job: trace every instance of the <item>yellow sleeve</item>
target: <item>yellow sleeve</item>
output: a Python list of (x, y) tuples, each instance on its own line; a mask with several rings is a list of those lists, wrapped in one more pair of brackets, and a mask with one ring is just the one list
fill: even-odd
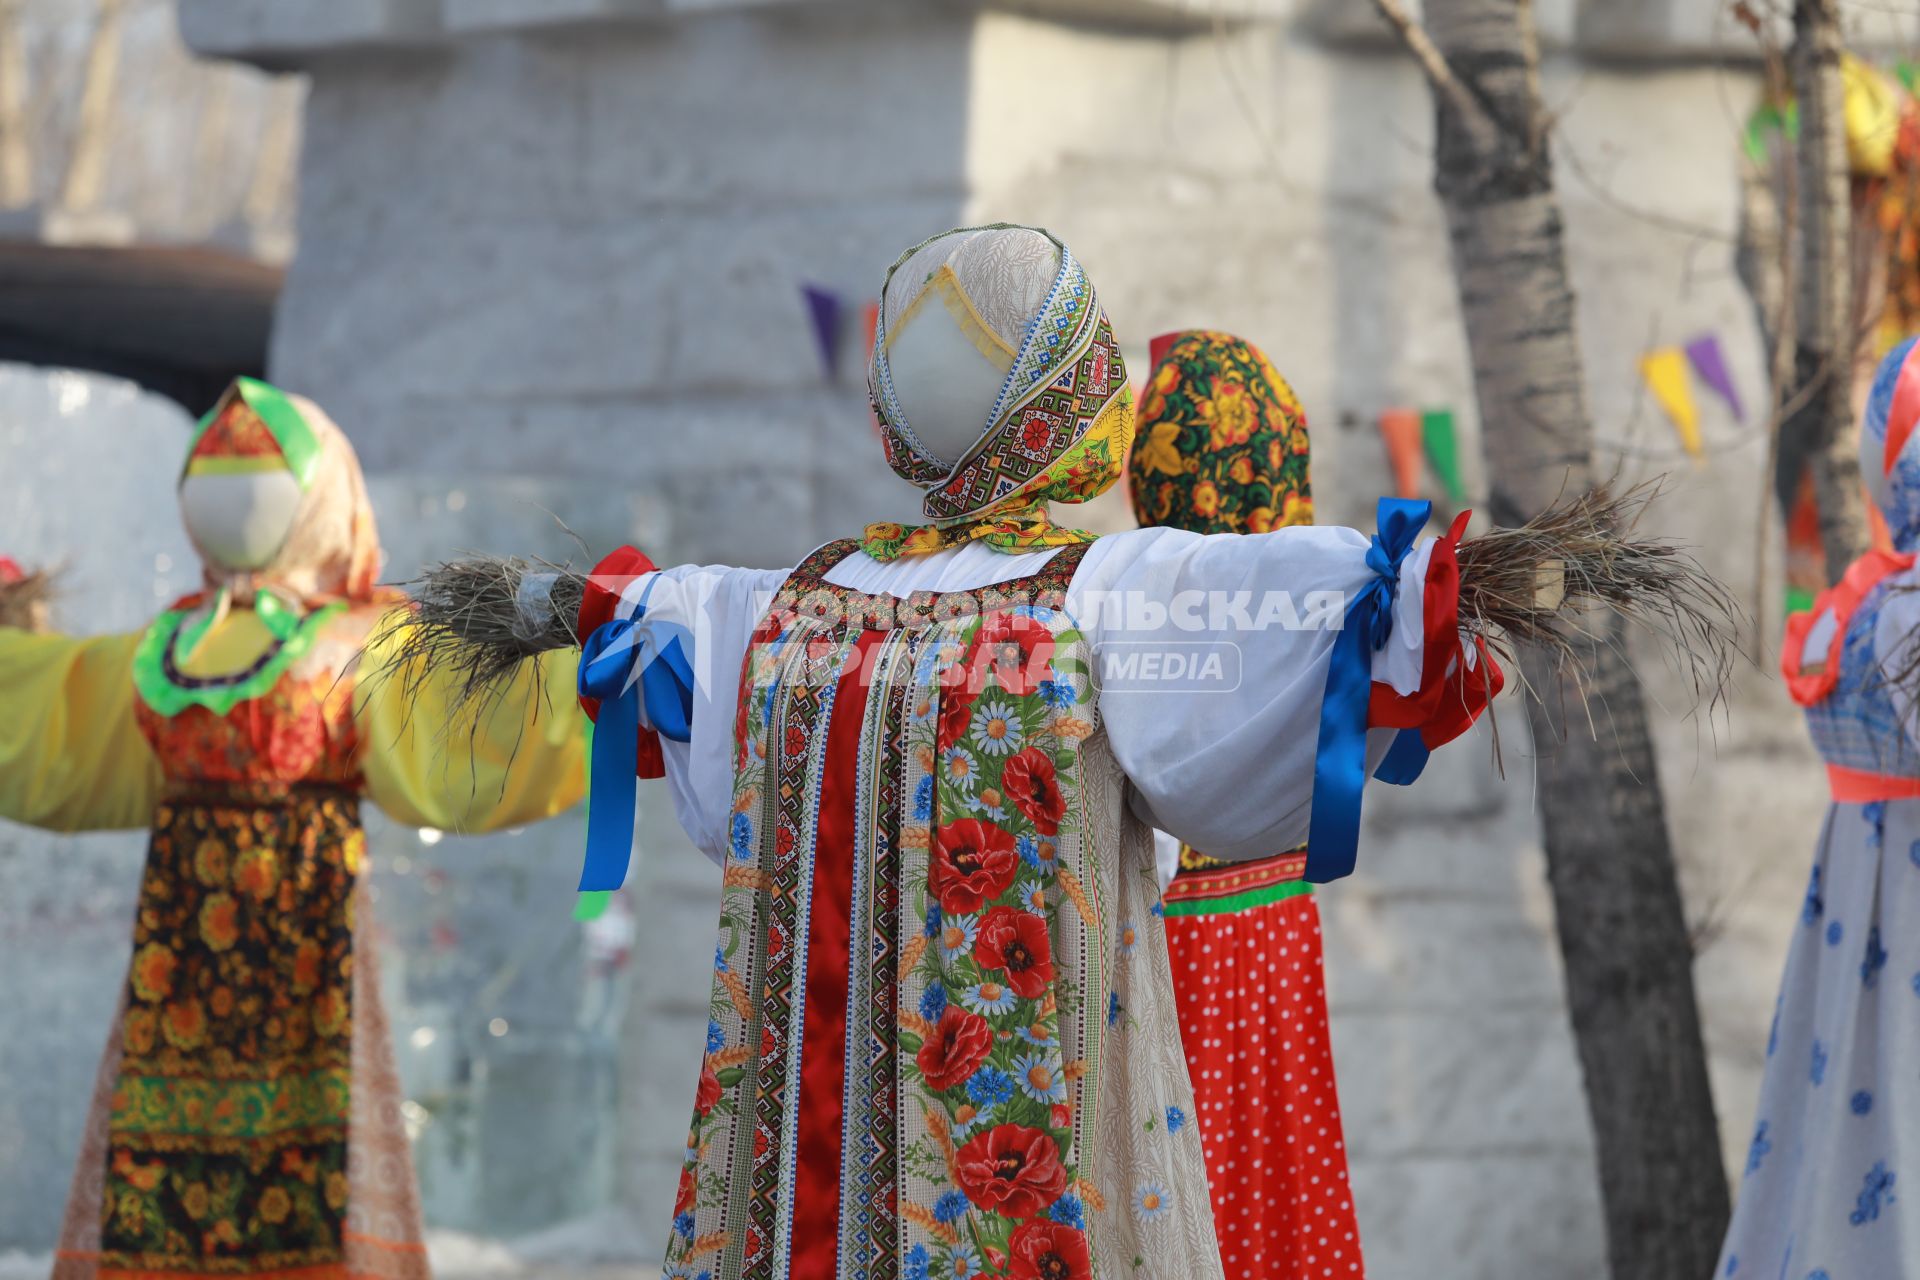
[(585, 788), (585, 718), (575, 698), (576, 653), (554, 652), (523, 664), (508, 688), (478, 712), (453, 710), (453, 684), (438, 671), (419, 672), (396, 665), (397, 629), (384, 624), (376, 626), (362, 659), (355, 695), (355, 718), (363, 749), (362, 769), (370, 799), (397, 822), (457, 832), (480, 833), (553, 816), (579, 802)]
[(161, 765), (135, 723), (132, 663), (140, 634), (77, 638), (0, 627), (0, 817), (58, 831), (148, 827), (162, 786)]

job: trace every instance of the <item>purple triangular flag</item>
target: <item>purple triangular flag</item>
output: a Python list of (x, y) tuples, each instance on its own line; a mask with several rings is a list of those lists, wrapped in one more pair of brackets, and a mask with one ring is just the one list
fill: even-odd
[(837, 378), (838, 362), (844, 305), (841, 296), (833, 290), (810, 284), (802, 284), (802, 290), (826, 376), (830, 381)]
[(1737, 391), (1727, 369), (1717, 337), (1711, 333), (1687, 342), (1684, 350), (1696, 374), (1719, 396), (1729, 405), (1737, 421), (1745, 423), (1744, 410)]

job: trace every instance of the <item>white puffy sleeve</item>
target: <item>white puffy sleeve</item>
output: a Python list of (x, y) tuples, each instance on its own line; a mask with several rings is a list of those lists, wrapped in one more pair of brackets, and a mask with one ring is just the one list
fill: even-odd
[[(644, 625), (661, 637), (673, 635), (679, 638), (694, 670), (694, 690), (688, 743), (661, 737), (665, 774), (678, 820), (696, 846), (717, 863), (724, 863), (731, 804), (731, 763), (739, 683), (743, 662), (753, 633), (789, 571), (685, 565), (643, 574), (625, 586), (617, 612), (625, 617), (644, 605)], [(643, 704), (642, 727), (652, 728)]]
[[(1117, 759), (1131, 783), (1136, 815), (1213, 857), (1245, 860), (1297, 848), (1308, 832), (1323, 693), (1346, 604), (1376, 578), (1366, 559), (1371, 539), (1352, 528), (1298, 526), (1265, 534), (1201, 535), (1170, 529), (1146, 529), (1103, 538), (1088, 550), (1069, 591), (1068, 608), (1092, 643), (1098, 672), (1098, 708)], [(1391, 637), (1372, 657), (1368, 771), (1402, 728), (1417, 729), (1429, 747), (1462, 733), (1498, 686), (1497, 668), (1460, 636), (1457, 623), (1457, 567), (1453, 536), (1416, 545), (1399, 566)]]

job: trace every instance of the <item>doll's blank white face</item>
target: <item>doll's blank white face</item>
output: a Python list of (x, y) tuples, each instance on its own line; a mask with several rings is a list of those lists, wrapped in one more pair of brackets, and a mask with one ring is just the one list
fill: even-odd
[(913, 435), (936, 457), (952, 467), (987, 433), (992, 411), (1029, 325), (1042, 307), (1060, 268), (1060, 249), (1044, 233), (1024, 228), (975, 228), (938, 237), (917, 249), (893, 274), (885, 296), (887, 340), (886, 357), (895, 394)]
[(915, 435), (938, 458), (951, 467), (985, 433), (989, 414), (1000, 392), (1011, 360), (997, 365), (988, 359), (957, 323), (946, 307), (936, 304), (917, 308), (889, 338), (888, 362), (898, 400)]
[(178, 487), (183, 519), (190, 538), (216, 568), (235, 571), (259, 570), (270, 564), (290, 533), (302, 496), (298, 482), (290, 470), (278, 470), (237, 474), (189, 474)]

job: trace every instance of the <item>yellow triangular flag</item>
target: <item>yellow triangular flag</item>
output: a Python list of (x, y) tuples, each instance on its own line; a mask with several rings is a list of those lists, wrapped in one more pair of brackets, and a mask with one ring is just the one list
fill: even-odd
[(1639, 365), (1642, 376), (1678, 432), (1688, 454), (1697, 460), (1703, 455), (1698, 410), (1692, 395), (1687, 358), (1680, 347), (1662, 347), (1649, 352), (1641, 357)]

